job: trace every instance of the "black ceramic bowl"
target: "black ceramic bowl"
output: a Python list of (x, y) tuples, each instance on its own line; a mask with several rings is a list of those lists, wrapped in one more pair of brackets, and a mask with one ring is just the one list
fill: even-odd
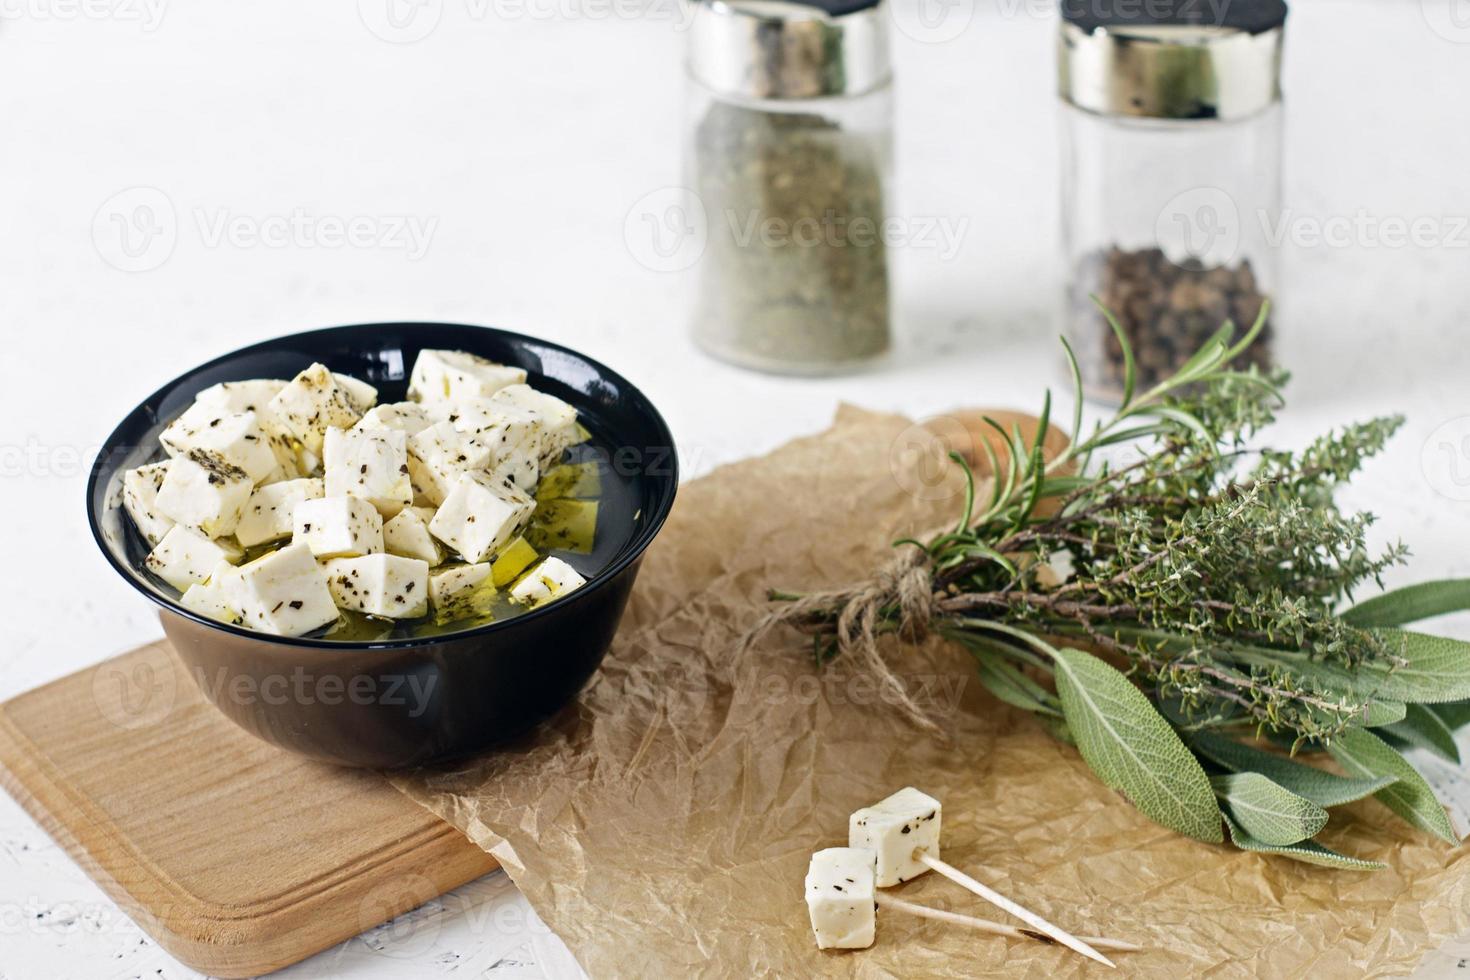
[[(247, 347), (190, 371), (153, 394), (127, 416), (106, 441), (86, 490), (90, 525), (103, 553), (124, 578), (159, 607), (162, 624), (172, 646), (207, 698), (245, 730), (291, 751), (340, 764), (389, 768), (434, 762), (490, 747), (524, 732), (567, 704), (591, 677), (612, 641), (644, 552), (670, 512), (678, 481), (672, 436), (658, 412), (641, 392), (612, 370), (572, 350), (526, 336), (489, 328), (435, 323), (384, 323), (333, 328), (292, 335)], [(464, 350), (528, 370), (530, 384), (574, 405), (592, 438), (577, 451), (600, 458), (603, 481), (597, 544), (578, 566), (592, 571), (587, 584), (564, 598), (510, 619), (453, 634), (365, 643), (277, 637), (215, 622), (185, 609), (141, 569), (149, 548), (119, 505), (122, 471), (162, 457), (157, 435), (205, 388), (219, 382), (261, 378), (290, 378), (314, 361), (378, 386), (382, 403), (403, 400), (414, 359), (425, 348)]]

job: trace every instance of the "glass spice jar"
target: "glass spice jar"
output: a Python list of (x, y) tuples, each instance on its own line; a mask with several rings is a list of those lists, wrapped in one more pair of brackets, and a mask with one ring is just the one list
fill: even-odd
[(892, 107), (886, 8), (881, 0), (814, 0), (800, 3), (763, 0), (696, 0), (689, 38), (686, 163), (688, 184), (703, 207), (707, 238), (699, 269), (692, 337), (711, 356), (746, 367), (790, 375), (835, 373), (862, 365), (884, 354), (890, 347), (890, 296), (884, 229), (891, 157)]
[[(1232, 0), (1224, 5), (1187, 0), (1154, 0), (1147, 4), (1063, 0), (1058, 47), (1058, 75), (1062, 122), (1061, 178), (1064, 256), (1068, 269), (1063, 319), (1090, 397), (1115, 402), (1122, 396), (1124, 351), (1096, 303), (1114, 314), (1135, 353), (1139, 391), (1170, 375), (1229, 319), (1243, 331), (1256, 321), (1264, 301), (1272, 297), (1270, 320), (1276, 313), (1277, 258), (1270, 231), (1279, 224), (1282, 117), (1279, 67), (1287, 8), (1283, 0)], [(1272, 326), (1270, 322), (1242, 361), (1265, 367), (1271, 362)]]

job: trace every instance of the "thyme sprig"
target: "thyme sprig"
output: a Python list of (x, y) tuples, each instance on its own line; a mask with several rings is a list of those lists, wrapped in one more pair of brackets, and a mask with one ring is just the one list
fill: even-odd
[[(1041, 716), (1051, 730), (1074, 742), (1095, 772), (1157, 822), (1206, 841), (1230, 839), (1238, 846), (1341, 867), (1372, 867), (1315, 843), (1317, 809), (1372, 793), (1403, 818), (1450, 841), (1457, 839), (1427, 783), (1397, 751), (1412, 744), (1453, 753), (1451, 729), (1469, 714), (1458, 704), (1470, 698), (1470, 645), (1397, 628), (1425, 611), (1470, 608), (1470, 585), (1432, 582), (1344, 609), (1355, 594), (1409, 555), (1401, 544), (1375, 552), (1366, 541), (1374, 516), (1340, 510), (1334, 495), (1399, 429), (1402, 418), (1389, 417), (1341, 427), (1295, 452), (1256, 444), (1261, 432), (1273, 423), (1287, 375), (1233, 367), (1264, 328), (1266, 308), (1243, 337), (1228, 323), (1171, 376), (1141, 393), (1124, 331), (1104, 310), (1124, 351), (1124, 389), (1118, 409), (1083, 434), (1081, 374), (1071, 347), (1063, 343), (1074, 381), (1073, 442), (1052, 456), (1043, 451), (1054, 407), (1047, 392), (1032, 439), (987, 417), (999, 450), (982, 440), (991, 479), (983, 486), (960, 455), (951, 456), (967, 477), (964, 500), (954, 525), (924, 541), (902, 540), (893, 565), (853, 589), (812, 595), (772, 594), (788, 603), (761, 625), (790, 624), (814, 636), (817, 663), (854, 653), (900, 688), (879, 647), (881, 636), (938, 633), (973, 653), (982, 683), (1001, 700)], [(1347, 774), (1333, 774), (1250, 745), (1264, 737), (1295, 755), (1330, 751)]]

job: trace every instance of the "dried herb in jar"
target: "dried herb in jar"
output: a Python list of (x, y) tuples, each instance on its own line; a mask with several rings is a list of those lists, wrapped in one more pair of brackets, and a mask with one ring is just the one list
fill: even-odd
[(694, 333), (698, 342), (717, 357), (760, 369), (798, 373), (820, 373), (857, 364), (884, 353), (889, 347), (889, 294), (886, 250), (882, 237), (884, 210), (881, 152), (870, 135), (849, 132), (819, 114), (769, 111), (714, 101), (696, 129), (693, 161), (697, 188), (709, 225)]

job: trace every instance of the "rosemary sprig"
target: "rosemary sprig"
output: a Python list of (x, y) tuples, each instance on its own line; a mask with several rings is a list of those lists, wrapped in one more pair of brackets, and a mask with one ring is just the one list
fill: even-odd
[[(982, 487), (959, 455), (968, 486), (956, 523), (926, 541), (899, 541), (896, 561), (862, 586), (818, 595), (771, 594), (785, 603), (760, 628), (785, 622), (813, 635), (818, 665), (840, 654), (855, 654), (897, 686), (879, 648), (880, 637), (938, 632), (975, 656), (981, 682), (1002, 701), (1036, 714), (1051, 730), (1074, 742), (1093, 771), (1157, 822), (1205, 841), (1229, 839), (1241, 848), (1346, 868), (1374, 867), (1311, 841), (1325, 821), (1323, 808), (1371, 793), (1404, 819), (1453, 843), (1455, 834), (1428, 784), (1397, 750), (1414, 744), (1453, 753), (1452, 729), (1470, 718), (1470, 644), (1398, 629), (1408, 621), (1470, 607), (1470, 583), (1430, 582), (1344, 609), (1354, 594), (1408, 555), (1402, 545), (1374, 554), (1365, 540), (1374, 517), (1339, 510), (1334, 492), (1386, 443), (1403, 421), (1395, 416), (1342, 427), (1295, 453), (1254, 444), (1279, 408), (1287, 375), (1233, 367), (1264, 327), (1266, 308), (1241, 338), (1229, 322), (1173, 375), (1140, 393), (1126, 336), (1106, 311), (1125, 353), (1124, 394), (1116, 411), (1049, 459), (1043, 450), (1053, 407), (1047, 392), (1033, 441), (989, 418), (1002, 453), (983, 443), (992, 479)], [(1327, 750), (1347, 773), (1343, 777), (1247, 744), (1262, 737), (1303, 756)], [(1082, 430), (1082, 381), (1072, 349), (1063, 341), (1074, 384), (1073, 434)], [(1133, 447), (1136, 459), (1114, 462), (1118, 447)]]

